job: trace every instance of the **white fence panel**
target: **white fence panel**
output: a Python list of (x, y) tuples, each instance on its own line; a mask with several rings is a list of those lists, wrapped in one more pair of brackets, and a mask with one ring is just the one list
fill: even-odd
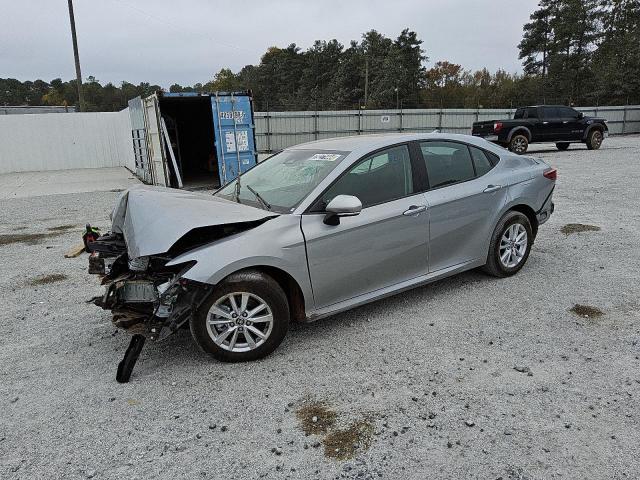
[(94, 168), (124, 166), (135, 170), (129, 114), (126, 109), (120, 112), (74, 113), (59, 113), (0, 116), (0, 173), (73, 169), (78, 168)]
[[(452, 133), (470, 133), (473, 122), (512, 118), (516, 109), (442, 109), (384, 110), (368, 110), (284, 112), (255, 112), (257, 148), (260, 153), (274, 152), (290, 146), (314, 140), (349, 135), (391, 132), (431, 132), (435, 130)], [(588, 115), (607, 118), (610, 134), (640, 133), (640, 106), (621, 106), (617, 107), (604, 106), (576, 108)]]

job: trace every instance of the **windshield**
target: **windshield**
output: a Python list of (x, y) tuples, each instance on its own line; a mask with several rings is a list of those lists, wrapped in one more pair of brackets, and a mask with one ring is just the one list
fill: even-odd
[(240, 186), (238, 191), (238, 181), (233, 181), (218, 191), (215, 195), (228, 199), (282, 213), (289, 213), (340, 163), (349, 152), (341, 151), (319, 150), (287, 149), (258, 164), (240, 177)]

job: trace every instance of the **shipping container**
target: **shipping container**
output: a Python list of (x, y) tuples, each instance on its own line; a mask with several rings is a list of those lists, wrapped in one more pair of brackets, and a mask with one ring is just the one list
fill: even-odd
[(250, 92), (219, 92), (203, 94), (193, 92), (179, 93), (158, 92), (146, 98), (137, 97), (129, 101), (132, 130), (132, 140), (136, 166), (136, 174), (144, 183), (187, 189), (214, 189), (233, 181), (237, 176), (255, 165), (257, 158), (252, 98)]

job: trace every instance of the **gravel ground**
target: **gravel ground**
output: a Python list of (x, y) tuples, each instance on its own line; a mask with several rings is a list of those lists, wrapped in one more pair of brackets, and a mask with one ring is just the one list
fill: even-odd
[[(559, 169), (555, 213), (540, 233), (526, 267), (516, 276), (502, 281), (472, 271), (314, 324), (295, 325), (280, 349), (260, 362), (230, 365), (215, 362), (196, 349), (188, 331), (180, 332), (163, 343), (146, 345), (130, 384), (116, 384), (114, 371), (130, 339), (110, 326), (108, 314), (84, 302), (101, 291), (95, 278), (86, 273), (87, 258), (65, 259), (62, 254), (78, 240), (81, 227), (88, 219), (105, 228), (115, 192), (57, 195), (0, 201), (0, 288), (4, 304), (0, 316), (0, 478), (170, 478), (418, 478), (571, 478), (610, 479), (637, 478), (640, 467), (640, 281), (640, 137), (610, 138), (599, 152), (575, 146), (561, 153), (549, 146), (531, 149)], [(571, 223), (597, 226), (602, 230), (564, 234), (561, 227)], [(569, 310), (577, 304), (599, 308), (604, 315), (579, 316)], [(29, 233), (28, 243), (7, 243)]]

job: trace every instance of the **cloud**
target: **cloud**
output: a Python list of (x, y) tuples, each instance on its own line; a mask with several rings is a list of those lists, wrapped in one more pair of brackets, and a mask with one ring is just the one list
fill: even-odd
[[(146, 81), (167, 87), (173, 83), (188, 84), (208, 81), (219, 68), (228, 67), (235, 71), (247, 64), (256, 64), (269, 46), (285, 46), (293, 42), (305, 49), (317, 39), (337, 39), (346, 46), (353, 39), (358, 40), (365, 31), (375, 29), (390, 37), (396, 37), (403, 28), (416, 30), (432, 63), (444, 59), (457, 63), (468, 69), (488, 68), (492, 70), (503, 68), (511, 72), (521, 70), (517, 49), (522, 33), (522, 27), (537, 4), (537, 0), (494, 0), (490, 3), (473, 0), (426, 1), (354, 0), (290, 0), (218, 2), (199, 0), (178, 3), (166, 0), (74, 0), (83, 77), (92, 75), (103, 82)], [(0, 31), (0, 77), (14, 77), (23, 80), (63, 78), (68, 79), (75, 76), (66, 2), (41, 1), (8, 3), (2, 9), (6, 24)]]

